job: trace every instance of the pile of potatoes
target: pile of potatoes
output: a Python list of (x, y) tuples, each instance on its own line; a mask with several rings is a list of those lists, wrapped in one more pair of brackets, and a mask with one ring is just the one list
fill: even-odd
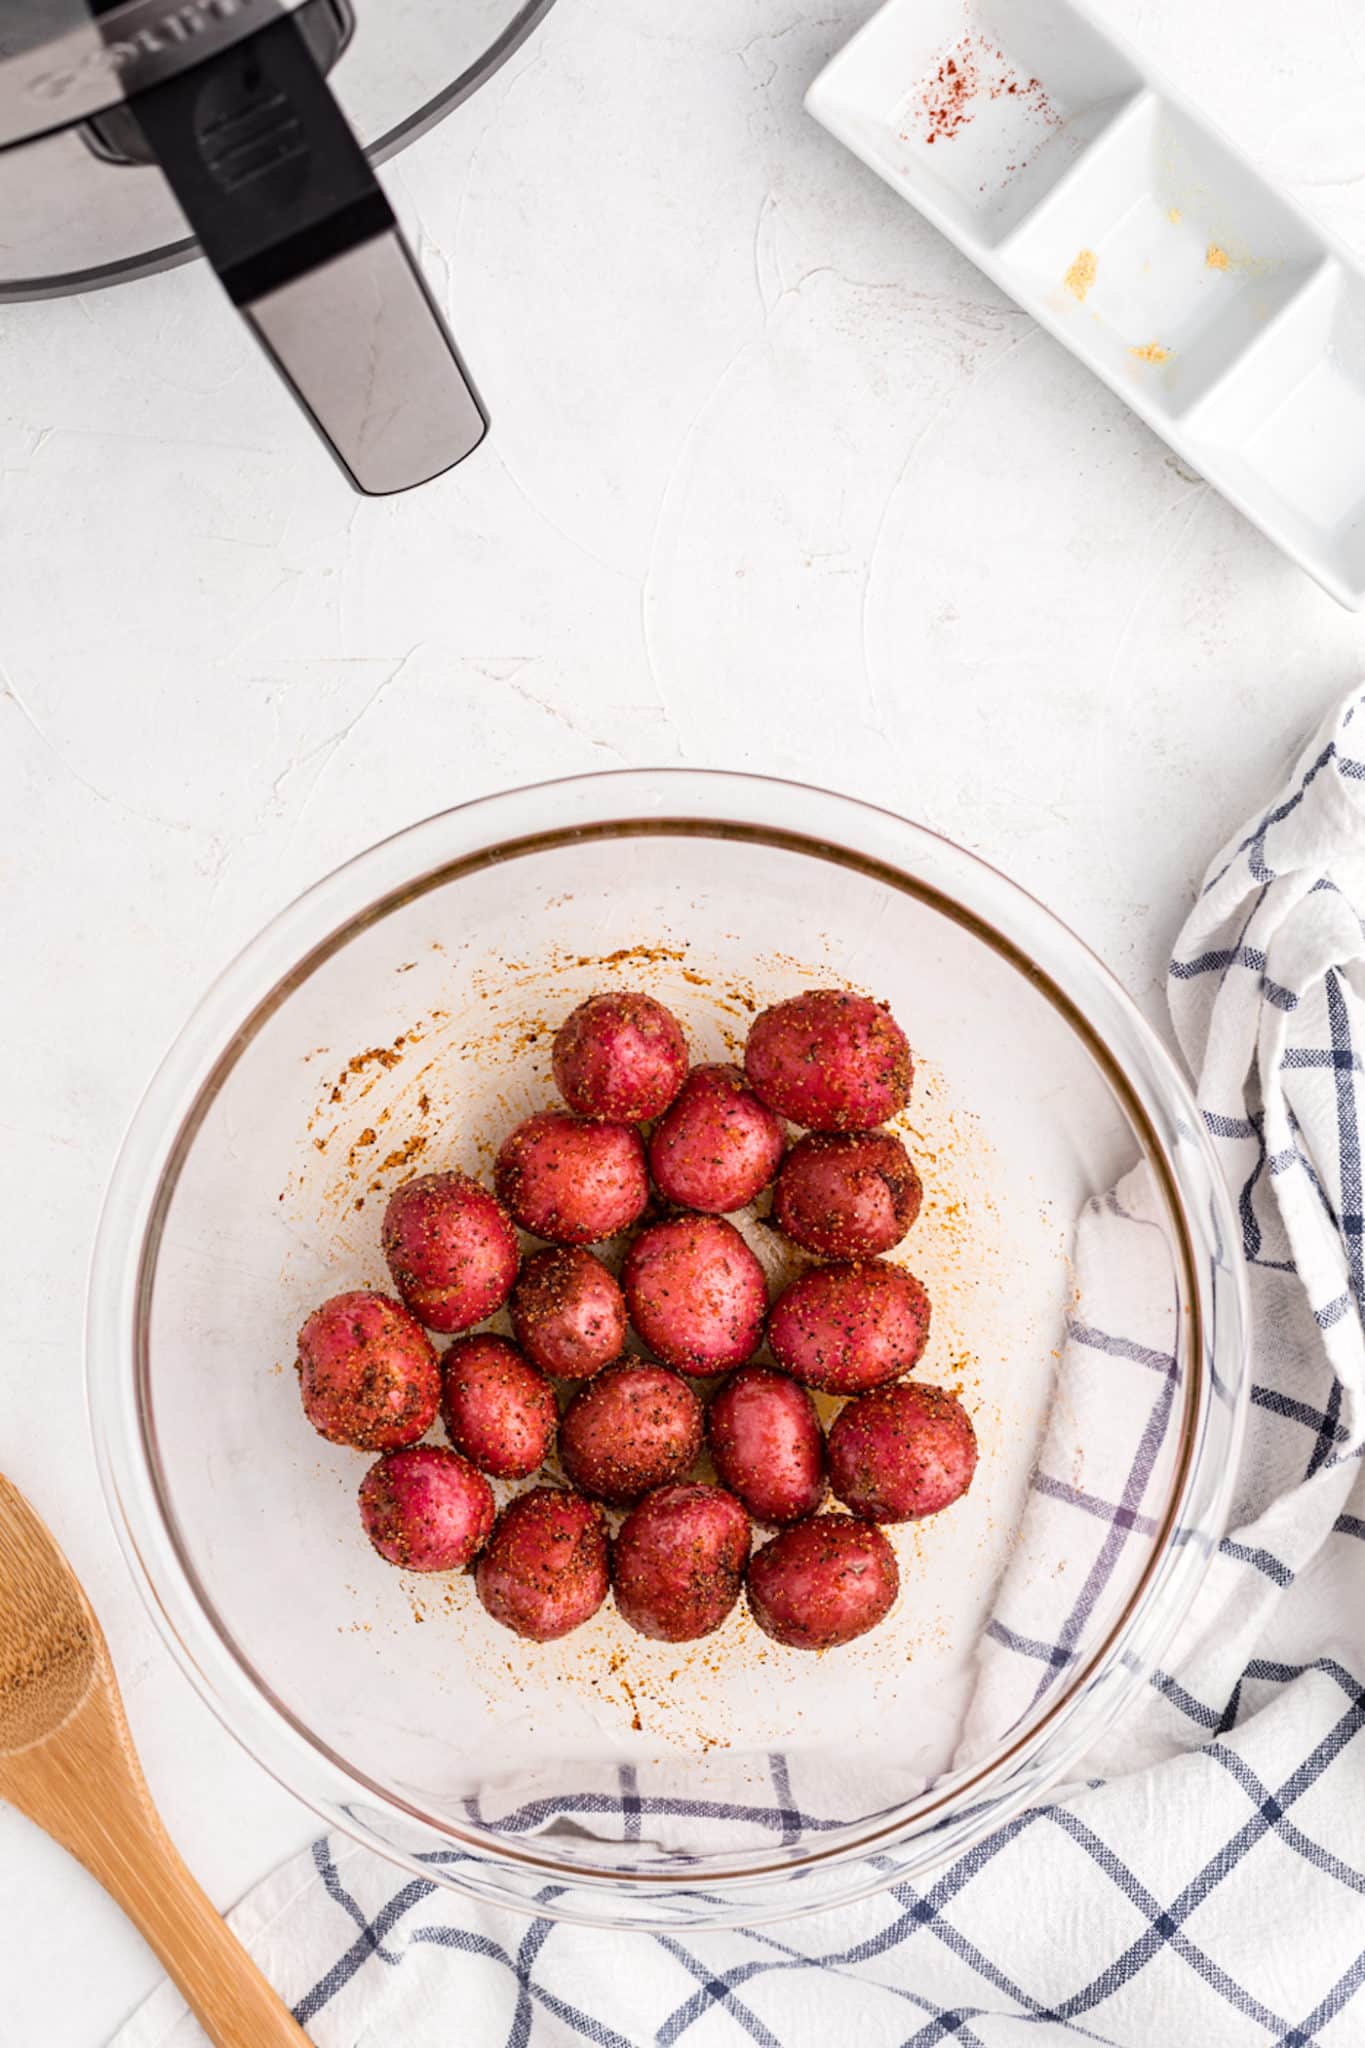
[[(856, 992), (816, 988), (762, 1012), (750, 1030), (743, 1064), (690, 1067), (678, 1020), (643, 992), (599, 993), (578, 1006), (555, 1035), (552, 1069), (566, 1107), (539, 1111), (509, 1133), (496, 1159), (493, 1194), (460, 1171), (425, 1174), (396, 1189), (383, 1216), (383, 1248), (399, 1299), (366, 1290), (337, 1295), (310, 1315), (298, 1337), (298, 1371), (305, 1414), (326, 1439), (380, 1454), (360, 1485), (361, 1520), (377, 1552), (408, 1571), (448, 1572), (472, 1566), (479, 1600), (497, 1621), (530, 1640), (552, 1641), (589, 1620), (612, 1591), (625, 1622), (648, 1638), (681, 1643), (716, 1630), (744, 1591), (756, 1623), (782, 1645), (818, 1651), (853, 1640), (883, 1620), (898, 1594), (897, 1560), (880, 1526), (938, 1513), (969, 1487), (978, 1455), (971, 1419), (951, 1392), (906, 1381), (927, 1343), (931, 1304), (914, 1276), (884, 1259), (916, 1221), (922, 1185), (900, 1139), (881, 1127), (907, 1104), (914, 1070), (908, 1042), (886, 1007)], [(816, 1260), (770, 1303), (762, 1266), (728, 1217), (772, 1186), (774, 1223)], [(496, 1513), (488, 1478), (529, 1479), (555, 1448), (567, 1485), (537, 1485)], [(630, 1238), (618, 1280), (588, 1248), (634, 1230), (651, 1206), (656, 1217)], [(810, 1390), (848, 1397), (826, 1435)], [(474, 1329), (506, 1305), (515, 1340)], [(705, 1444), (720, 1484), (688, 1478)], [(451, 1449), (421, 1443), (439, 1411)], [(752, 1522), (777, 1531), (751, 1555)], [(625, 1355), (630, 1327), (649, 1356)], [(849, 1513), (820, 1512), (828, 1489)], [(614, 1539), (603, 1509), (626, 1511)], [(519, 1231), (547, 1242), (524, 1256)], [(554, 1380), (574, 1388), (561, 1415)], [(693, 1380), (719, 1381), (704, 1405)], [(752, 1363), (765, 1337), (775, 1365)], [(456, 1339), (439, 1356), (428, 1332)], [(806, 1131), (788, 1147), (788, 1123)]]

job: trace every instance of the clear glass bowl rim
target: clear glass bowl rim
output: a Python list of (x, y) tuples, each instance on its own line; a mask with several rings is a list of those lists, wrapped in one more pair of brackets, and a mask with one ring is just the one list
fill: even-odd
[[(400, 1829), (414, 1822), (477, 1865), (571, 1883), (589, 1896), (534, 1910), (594, 1924), (656, 1924), (621, 1901), (679, 1882), (679, 1874), (573, 1865), (530, 1842), (499, 1843), (415, 1808), (352, 1769), (276, 1700), (214, 1620), (170, 1522), (144, 1399), (146, 1320), (164, 1211), (206, 1105), (255, 1029), (321, 959), (400, 903), (465, 870), (589, 835), (676, 832), (771, 843), (870, 872), (964, 923), (1045, 992), (1100, 1065), (1143, 1138), (1181, 1236), (1188, 1304), (1188, 1370), (1181, 1456), (1160, 1543), (1120, 1617), (1033, 1728), (940, 1795), (794, 1856), (788, 1848), (696, 1865), (693, 1876), (734, 1903), (689, 1924), (746, 1923), (845, 1902), (940, 1865), (1028, 1806), (1074, 1764), (1141, 1688), (1193, 1599), (1224, 1526), (1248, 1397), (1246, 1274), (1222, 1249), (1240, 1242), (1230, 1196), (1183, 1075), (1119, 983), (1093, 952), (1037, 900), (974, 854), (890, 811), (808, 785), (721, 770), (609, 770), (480, 797), (403, 829), (342, 864), (280, 911), (212, 983), (155, 1073), (134, 1115), (111, 1177), (92, 1258), (86, 1312), (87, 1399), (100, 1477), (117, 1536), (149, 1611), (173, 1656), (226, 1728), (259, 1763), (322, 1818), (412, 1873), (459, 1891), (490, 1895), (476, 1872), (407, 1853), (356, 1815), (357, 1794)], [(848, 1878), (809, 1902), (781, 1898), (772, 1885), (835, 1863)], [(517, 1909), (524, 1901), (492, 1884), (492, 1896)], [(1197, 1172), (1177, 1168), (1176, 1135)]]

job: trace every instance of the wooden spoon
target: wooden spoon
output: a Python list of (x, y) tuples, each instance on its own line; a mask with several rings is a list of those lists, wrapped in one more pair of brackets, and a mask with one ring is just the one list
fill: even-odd
[(22, 1495), (0, 1474), (0, 1793), (77, 1858), (120, 1905), (158, 1955), (216, 2048), (308, 2048), (307, 2038), (184, 1866), (155, 1811), (133, 1746), (103, 1632), (68, 1562)]

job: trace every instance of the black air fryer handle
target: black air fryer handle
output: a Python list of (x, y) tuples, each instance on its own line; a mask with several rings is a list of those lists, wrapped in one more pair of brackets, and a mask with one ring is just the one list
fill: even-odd
[(482, 439), (488, 420), (373, 173), (292, 17), (283, 17), (219, 55), (137, 95), (129, 104), (210, 263), (355, 485), (363, 493), (387, 494), (422, 482), (462, 460)]

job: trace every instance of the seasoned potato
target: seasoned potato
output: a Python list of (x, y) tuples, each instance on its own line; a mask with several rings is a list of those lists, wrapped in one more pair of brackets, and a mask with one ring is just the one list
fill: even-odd
[(706, 1438), (718, 1476), (760, 1523), (780, 1525), (800, 1520), (814, 1513), (825, 1493), (825, 1439), (812, 1395), (785, 1374), (760, 1366), (746, 1366), (731, 1374), (714, 1393), (706, 1413)]
[(904, 1522), (940, 1512), (967, 1491), (977, 1466), (977, 1446), (974, 1428), (964, 1407), (951, 1392), (936, 1387), (905, 1383), (881, 1387), (850, 1402), (834, 1421), (828, 1441), (832, 1490), (857, 1516), (878, 1523)]
[(556, 1243), (586, 1245), (614, 1236), (636, 1222), (649, 1202), (649, 1185), (644, 1147), (638, 1133), (627, 1124), (582, 1119), (566, 1111), (543, 1111), (529, 1117), (509, 1134), (496, 1158), (495, 1183), (498, 1193), (517, 1223), (527, 1231)]
[(666, 1201), (690, 1210), (716, 1214), (743, 1209), (771, 1182), (782, 1160), (785, 1137), (782, 1121), (747, 1087), (742, 1072), (730, 1064), (694, 1067), (677, 1097), (656, 1126), (649, 1144), (649, 1165), (656, 1186)]
[(385, 1453), (367, 1470), (358, 1494), (362, 1521), (374, 1549), (390, 1563), (414, 1572), (454, 1572), (464, 1569), (484, 1546), (493, 1527), (495, 1511), (492, 1493), (485, 1479), (461, 1457), (441, 1447), (418, 1445)]
[(930, 1303), (922, 1285), (906, 1271), (878, 1260), (858, 1260), (811, 1268), (780, 1293), (769, 1318), (768, 1335), (774, 1357), (782, 1368), (809, 1387), (836, 1394), (855, 1394), (907, 1374), (916, 1365), (928, 1340)]
[(573, 1246), (545, 1249), (526, 1260), (509, 1303), (515, 1335), (525, 1354), (546, 1373), (564, 1379), (585, 1379), (622, 1355), (628, 1326), (624, 1299), (617, 1281), (589, 1251)]
[(581, 1115), (631, 1123), (654, 1119), (666, 1109), (681, 1088), (687, 1071), (687, 1051), (681, 1027), (670, 1011), (648, 995), (633, 990), (595, 994), (575, 1009), (556, 1033), (553, 1048), (553, 1069), (557, 1086), (571, 1109)]
[(922, 1196), (921, 1181), (901, 1141), (886, 1131), (808, 1134), (795, 1145), (783, 1163), (775, 1188), (773, 1214), (780, 1227), (803, 1249), (823, 1257), (841, 1259), (886, 1253), (902, 1240), (919, 1213)]
[(466, 1330), (494, 1313), (509, 1296), (518, 1271), (519, 1245), (509, 1218), (493, 1196), (464, 1173), (449, 1171), (423, 1175), (397, 1188), (387, 1204), (382, 1227), (382, 1245), (394, 1282), (407, 1307), (428, 1327), (446, 1334)]
[(781, 1644), (797, 1649), (822, 1650), (845, 1644), (875, 1628), (889, 1613), (900, 1587), (896, 1556), (879, 1528), (846, 1515), (820, 1515), (786, 1529), (758, 1550), (750, 1562), (747, 1578), (747, 1600), (758, 1627)]
[(630, 1626), (645, 1637), (670, 1642), (690, 1641), (708, 1635), (722, 1624), (737, 1601), (749, 1552), (750, 1521), (742, 1505), (721, 1487), (699, 1484), (671, 1484), (649, 1493), (629, 1513), (613, 1545), (612, 1576), (617, 1608)]
[(413, 1444), (425, 1434), (434, 1419), (440, 1392), (440, 1374), (435, 1352), (423, 1329), (401, 1304), (379, 1293), (357, 1290), (332, 1297), (308, 1317), (298, 1336), (298, 1368), (302, 1403), (310, 1424), (329, 1441), (368, 1451), (379, 1451)]
[(753, 1023), (746, 1046), (745, 1069), (749, 1084), (764, 1103), (793, 1122), (815, 1130), (867, 1130), (886, 1122), (906, 1105), (914, 1074), (909, 1044), (886, 1006), (845, 990), (811, 990), (764, 1011)]
[(502, 1479), (523, 1478), (538, 1470), (553, 1445), (559, 1414), (550, 1380), (506, 1338), (488, 1333), (464, 1337), (447, 1349), (442, 1361), (441, 1415), (453, 1446), (483, 1472)]
[(760, 1345), (767, 1302), (766, 1282), (758, 1260), (733, 1225), (720, 1217), (687, 1215), (648, 1227), (631, 1244), (622, 1271), (622, 1285), (631, 1322), (648, 1348), (667, 1363), (700, 1377), (720, 1372), (749, 1360)]
[(516, 1497), (503, 1511), (476, 1567), (475, 1584), (480, 1601), (494, 1619), (523, 1637), (542, 1643), (560, 1638), (590, 1619), (603, 1604), (609, 1590), (608, 1534), (601, 1508), (576, 1493), (542, 1486)]
[(559, 1454), (566, 1475), (583, 1493), (620, 1506), (683, 1474), (695, 1460), (702, 1442), (702, 1411), (698, 1397), (677, 1373), (654, 1363), (623, 1361), (600, 1372), (577, 1392), (565, 1412), (560, 1425)]

